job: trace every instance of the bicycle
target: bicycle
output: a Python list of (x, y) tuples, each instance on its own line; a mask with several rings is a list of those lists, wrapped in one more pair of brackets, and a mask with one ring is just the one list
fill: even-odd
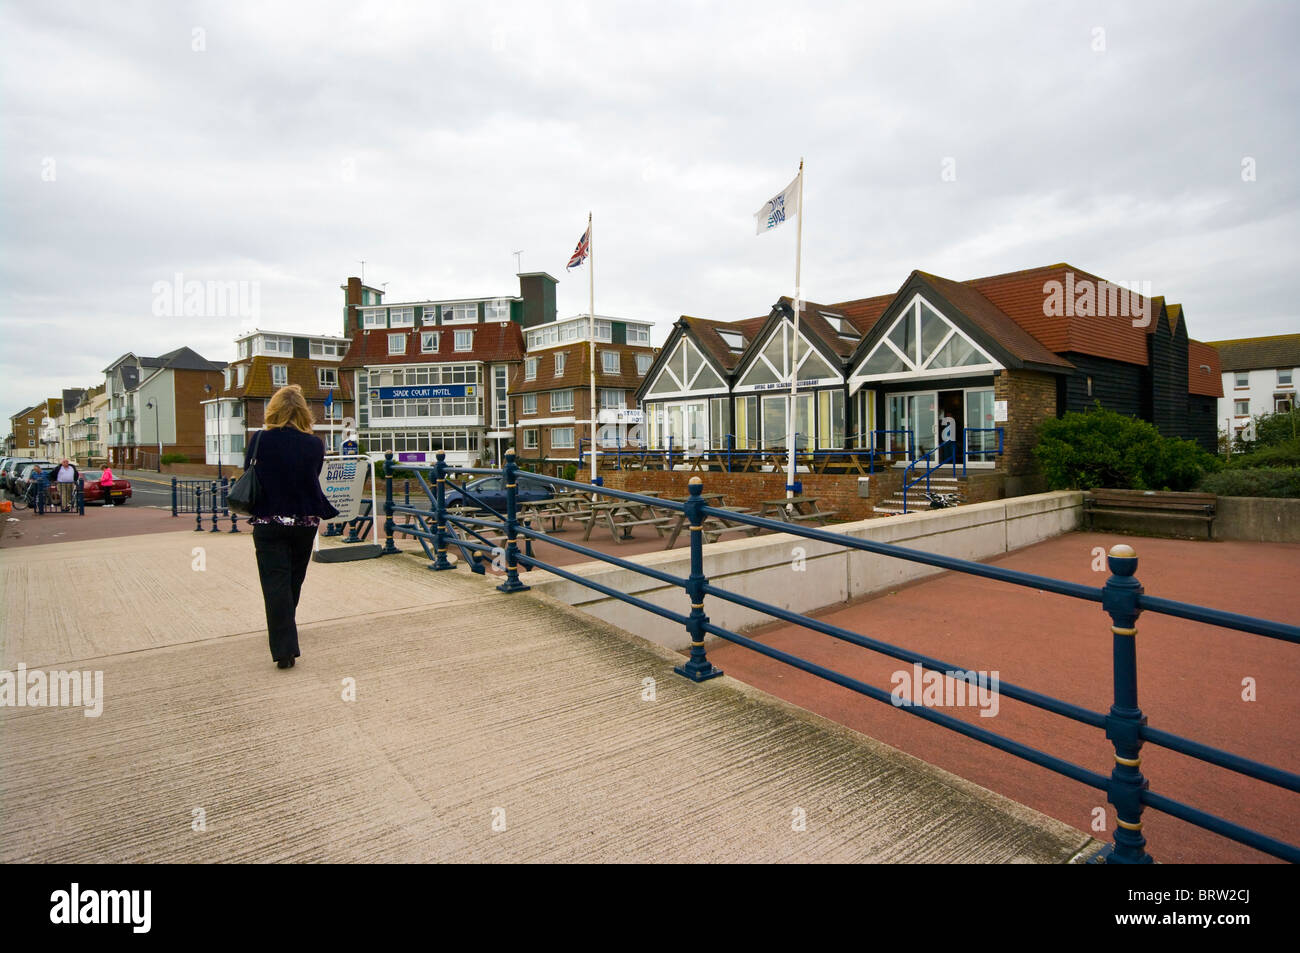
[[(13, 510), (35, 509), (36, 496), (39, 491), (37, 484), (29, 481), (21, 494), (17, 494), (12, 503)], [(51, 498), (48, 487), (46, 487), (47, 497), (45, 505), (45, 509), (58, 508), (57, 498)]]

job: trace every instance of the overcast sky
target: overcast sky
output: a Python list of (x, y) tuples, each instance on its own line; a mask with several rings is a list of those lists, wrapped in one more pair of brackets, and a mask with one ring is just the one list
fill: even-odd
[[(657, 321), (656, 344), (680, 313), (729, 320), (761, 314), (794, 284), (795, 224), (756, 238), (752, 214), (806, 163), (803, 295), (824, 303), (895, 291), (916, 267), (958, 280), (1063, 261), (1116, 281), (1137, 281), (1185, 306), (1191, 335), (1204, 340), (1300, 331), (1294, 288), (1299, 246), (1300, 5), (1288, 2), (970, 3), (552, 3), (14, 2), (0, 3), (0, 323), (0, 404), (4, 418), (65, 388), (103, 383), (102, 369), (125, 351), (152, 356), (186, 344), (212, 360), (233, 360), (235, 335), (246, 328), (341, 333), (342, 282), (361, 271), (393, 301), (517, 294), (516, 265), (557, 275), (560, 316), (587, 310), (587, 268), (564, 273), (568, 257), (594, 211), (596, 312)], [(257, 315), (156, 316), (155, 283), (183, 280), (245, 282), (257, 291)]]

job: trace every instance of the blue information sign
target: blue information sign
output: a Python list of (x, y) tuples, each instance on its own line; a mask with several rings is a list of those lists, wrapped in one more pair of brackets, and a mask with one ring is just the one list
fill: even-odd
[(358, 442), (354, 440), (347, 440), (342, 443), (341, 452), (344, 455), (356, 455), (358, 448)]
[(374, 400), (419, 399), (445, 398), (475, 396), (475, 385), (462, 385), (391, 387), (374, 388), (370, 390), (370, 398)]

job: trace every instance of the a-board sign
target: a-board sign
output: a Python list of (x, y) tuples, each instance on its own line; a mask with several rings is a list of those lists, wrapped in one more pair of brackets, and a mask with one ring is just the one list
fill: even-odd
[(370, 463), (366, 457), (347, 456), (326, 457), (320, 476), (320, 486), (326, 498), (340, 513), (335, 518), (322, 522), (344, 522), (355, 518), (360, 515), (361, 504), (364, 497), (364, 486)]

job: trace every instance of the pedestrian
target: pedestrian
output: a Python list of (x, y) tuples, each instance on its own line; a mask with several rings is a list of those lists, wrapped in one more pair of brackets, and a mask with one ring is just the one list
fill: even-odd
[(339, 515), (324, 495), (319, 480), (324, 461), (324, 446), (313, 430), (314, 419), (300, 386), (295, 384), (280, 388), (268, 402), (263, 430), (255, 433), (245, 453), (245, 469), (252, 465), (258, 479), (258, 490), (250, 518), (259, 575), (263, 593), (271, 655), (280, 668), (292, 668), (300, 652), (296, 622), (296, 610), (320, 519)]
[(66, 511), (71, 508), (73, 496), (73, 488), (78, 477), (77, 468), (65, 457), (61, 462), (56, 474), (56, 481), (59, 492), (59, 499), (60, 507)]
[(111, 501), (111, 492), (114, 480), (110, 465), (106, 462), (100, 478), (100, 485), (103, 495), (103, 505), (111, 507), (113, 505)]
[(43, 515), (49, 484), (48, 476), (44, 473), (39, 465), (34, 465), (29, 476), (29, 482), (30, 492), (35, 495), (32, 501), (38, 515)]

